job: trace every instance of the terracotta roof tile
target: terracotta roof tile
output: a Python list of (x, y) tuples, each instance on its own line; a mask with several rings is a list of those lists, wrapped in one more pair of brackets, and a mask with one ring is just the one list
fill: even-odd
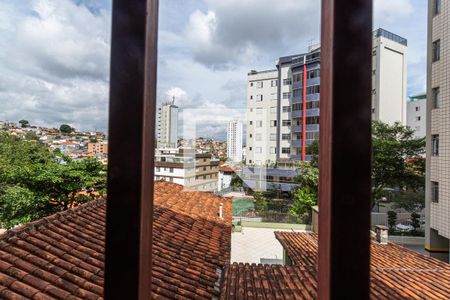
[[(433, 269), (444, 269), (450, 271), (450, 265), (439, 260), (423, 255), (394, 243), (382, 244), (371, 242), (371, 269), (394, 269), (398, 268), (405, 269), (420, 269), (424, 270)], [(318, 234), (310, 232), (296, 233), (290, 232), (275, 232), (276, 237), (296, 265), (307, 266), (317, 266), (318, 239)]]
[[(316, 267), (294, 266), (243, 264), (234, 263), (225, 268), (223, 280), (221, 300), (246, 299), (317, 299)], [(438, 299), (442, 300), (450, 298), (450, 273), (446, 270), (433, 270), (429, 271), (413, 270), (387, 270), (377, 269), (371, 271), (371, 280), (370, 299), (378, 300), (423, 299)]]
[[(0, 236), (0, 299), (101, 299), (103, 292), (103, 280), (106, 200), (97, 200), (67, 211), (53, 215), (9, 231)], [(153, 290), (155, 299), (210, 299), (214, 296), (219, 296), (218, 285), (223, 266), (229, 261), (231, 244), (231, 201), (207, 193), (184, 191), (182, 186), (166, 182), (156, 182), (155, 187), (155, 195), (153, 255)], [(219, 203), (223, 203), (223, 220), (218, 219)]]

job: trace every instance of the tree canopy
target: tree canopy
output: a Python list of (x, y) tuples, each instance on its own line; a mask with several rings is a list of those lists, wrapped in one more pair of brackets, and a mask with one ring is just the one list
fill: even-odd
[(18, 224), (22, 224), (67, 208), (73, 205), (88, 201), (104, 193), (106, 186), (106, 169), (98, 160), (91, 158), (80, 161), (74, 161), (56, 152), (51, 152), (41, 143), (24, 140), (6, 133), (0, 133), (0, 227), (9, 228)]
[(21, 121), (20, 119), (18, 123), (22, 126), (20, 127), (24, 128), (29, 127), (30, 125), (29, 121), (24, 119), (21, 119)]
[(377, 205), (383, 197), (391, 191), (397, 189), (401, 194), (408, 191), (415, 192), (423, 191), (425, 183), (425, 160), (423, 156), (425, 149), (425, 138), (414, 138), (414, 130), (399, 123), (390, 125), (380, 122), (374, 121), (372, 128), (372, 146), (373, 150), (372, 167), (372, 195), (373, 205)]
[(68, 134), (74, 131), (74, 127), (73, 129), (70, 125), (66, 124), (62, 124), (59, 129), (61, 133)]

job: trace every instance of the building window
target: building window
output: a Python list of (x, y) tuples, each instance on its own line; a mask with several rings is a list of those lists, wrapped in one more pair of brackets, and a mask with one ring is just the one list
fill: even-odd
[(270, 141), (276, 141), (277, 140), (277, 136), (276, 133), (271, 133), (270, 136)]
[(263, 95), (259, 94), (260, 95), (256, 95), (256, 101), (260, 102), (263, 101)]
[(316, 78), (320, 76), (320, 69), (317, 69), (309, 71), (307, 73), (307, 79), (311, 79)]
[(270, 126), (273, 127), (277, 127), (277, 120), (271, 120), (270, 122)]
[(290, 154), (290, 148), (288, 147), (283, 147), (282, 149), (282, 153), (285, 154)]
[(282, 134), (282, 140), (290, 140), (291, 138), (291, 134), (289, 133), (285, 134)]
[(262, 153), (262, 147), (255, 147), (255, 153)]
[(174, 172), (174, 168), (170, 167), (172, 168), (169, 168), (169, 172), (172, 173)]
[(254, 136), (251, 134), (249, 134), (249, 138), (252, 138)]
[(283, 92), (282, 97), (284, 99), (290, 99), (291, 93), (289, 92)]
[(270, 154), (276, 154), (276, 147), (270, 147)]
[(256, 114), (262, 114), (263, 112), (263, 108), (259, 107), (257, 108), (256, 109)]
[(434, 156), (438, 156), (439, 154), (439, 135), (432, 135), (432, 155)]
[(290, 112), (290, 106), (283, 106), (282, 110), (283, 108), (283, 112), (284, 112), (287, 113), (285, 112)]
[(206, 171), (207, 169), (207, 167), (203, 167), (203, 171)]
[(270, 107), (270, 113), (276, 113), (276, 107)]
[(302, 82), (303, 80), (303, 73), (298, 73), (300, 74), (294, 74), (293, 77), (293, 82)]
[(252, 147), (249, 147), (249, 151), (252, 151)]
[(253, 86), (253, 82), (250, 82), (250, 86), (252, 87)]
[(156, 172), (160, 172), (160, 167), (156, 167)]
[(277, 85), (277, 80), (271, 80), (271, 87), (276, 87)]
[(434, 0), (433, 6), (433, 10), (434, 16), (435, 16), (441, 13), (441, 0)]
[(255, 140), (258, 141), (262, 141), (262, 134), (261, 133), (257, 133), (256, 135), (255, 133)]
[(263, 82), (262, 81), (258, 81), (257, 84), (257, 88), (263, 88)]
[(250, 100), (252, 100), (253, 99), (253, 95), (250, 95)]
[(421, 116), (417, 116), (416, 119), (416, 121), (420, 121), (421, 120)]
[(439, 108), (440, 104), (439, 98), (440, 96), (440, 88), (438, 87), (436, 87), (432, 89), (432, 105), (433, 109)]
[(283, 79), (283, 85), (291, 85), (292, 82), (290, 78), (286, 78), (288, 79)]
[(260, 121), (256, 121), (256, 126), (257, 128), (261, 128), (263, 125), (263, 121), (259, 120)]
[(415, 111), (420, 111), (420, 107), (418, 106), (416, 106), (415, 109)]
[(296, 103), (292, 104), (292, 111), (298, 111), (302, 110), (302, 103)]
[(437, 182), (432, 181), (431, 184), (431, 193), (432, 193), (431, 197), (432, 202), (438, 203), (439, 201), (439, 183)]
[(432, 43), (432, 61), (435, 62), (440, 60), (440, 40), (437, 40)]
[(313, 94), (320, 93), (320, 86), (318, 85), (314, 85), (312, 86), (308, 86), (306, 92), (306, 94)]
[(282, 120), (282, 126), (291, 126), (291, 120)]

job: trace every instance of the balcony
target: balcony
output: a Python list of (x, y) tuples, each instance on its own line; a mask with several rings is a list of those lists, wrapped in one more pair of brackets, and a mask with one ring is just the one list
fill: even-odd
[(291, 146), (297, 148), (301, 148), (302, 146), (302, 140), (300, 139), (296, 139), (298, 140), (291, 140)]
[(294, 126), (291, 126), (292, 133), (293, 132), (302, 132), (302, 126), (300, 125), (296, 126), (298, 125)]
[(297, 118), (302, 117), (302, 110), (295, 110), (297, 111), (293, 111), (291, 112), (292, 118)]
[(306, 95), (306, 100), (309, 101), (316, 101), (320, 100), (320, 94), (318, 93), (314, 94), (312, 94)]

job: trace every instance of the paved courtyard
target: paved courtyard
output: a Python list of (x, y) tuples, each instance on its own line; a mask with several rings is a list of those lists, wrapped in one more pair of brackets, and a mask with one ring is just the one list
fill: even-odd
[[(276, 231), (292, 231), (291, 229), (281, 229), (261, 228), (243, 227), (241, 232), (236, 232), (232, 233), (231, 262), (261, 263), (261, 259), (277, 260), (281, 264), (283, 257), (283, 252), (281, 244), (276, 239), (274, 233)], [(299, 232), (304, 230), (293, 230)]]

